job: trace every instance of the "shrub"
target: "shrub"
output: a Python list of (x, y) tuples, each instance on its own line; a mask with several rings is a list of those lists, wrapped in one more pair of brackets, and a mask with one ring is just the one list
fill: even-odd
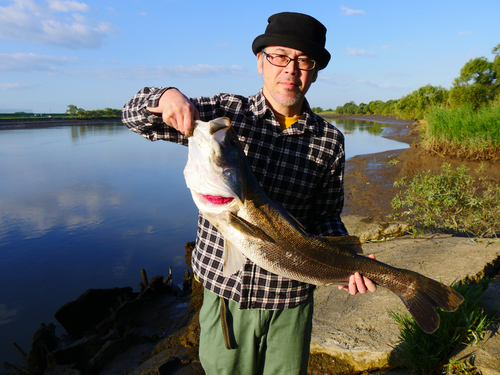
[(467, 235), (478, 237), (495, 237), (500, 227), (500, 190), (497, 184), (487, 180), (480, 175), (484, 172), (484, 165), (480, 166), (476, 172), (479, 176), (479, 182), (472, 176), (468, 174), (469, 169), (462, 165), (453, 171), (450, 164), (442, 164), (440, 175), (427, 172), (414, 176), (411, 182), (407, 183), (406, 178), (399, 179), (394, 183), (394, 187), (407, 187), (407, 189), (397, 194), (390, 203), (393, 209), (402, 211), (391, 216), (406, 217), (409, 223), (421, 228)]

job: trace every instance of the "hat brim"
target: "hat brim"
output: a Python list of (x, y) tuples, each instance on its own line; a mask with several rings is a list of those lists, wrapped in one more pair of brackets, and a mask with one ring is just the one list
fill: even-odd
[(252, 50), (256, 56), (265, 46), (281, 46), (296, 49), (310, 56), (317, 62), (318, 70), (322, 70), (327, 66), (331, 56), (329, 52), (324, 47), (307, 40), (287, 35), (266, 33), (259, 36), (252, 42)]

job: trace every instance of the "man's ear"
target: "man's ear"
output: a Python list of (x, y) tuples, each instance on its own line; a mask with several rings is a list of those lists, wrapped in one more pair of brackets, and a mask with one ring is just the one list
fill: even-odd
[(262, 52), (258, 52), (256, 56), (257, 56), (257, 69), (260, 74), (263, 74), (263, 56)]
[(314, 76), (312, 82), (313, 83), (315, 82), (318, 76), (318, 69), (315, 69), (314, 72)]

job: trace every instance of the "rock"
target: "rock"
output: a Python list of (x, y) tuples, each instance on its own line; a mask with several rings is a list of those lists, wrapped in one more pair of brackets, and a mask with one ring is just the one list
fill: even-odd
[(120, 338), (118, 331), (111, 331), (108, 335), (102, 336), (95, 334), (91, 335), (87, 335), (71, 344), (60, 349), (51, 352), (47, 354), (47, 367), (49, 369), (58, 365), (75, 364), (76, 368), (84, 370), (88, 369), (88, 361), (96, 355), (105, 343), (111, 340), (116, 340)]
[(354, 215), (347, 216), (343, 216), (342, 220), (350, 235), (353, 235), (359, 237), (361, 243), (365, 243), (371, 241), (376, 241), (386, 239), (391, 239), (395, 237), (403, 236), (406, 232), (410, 230), (410, 225), (404, 222), (398, 221), (393, 221), (389, 222), (385, 221), (378, 221), (370, 217), (365, 217)]
[[(66, 374), (70, 375), (85, 374), (107, 374), (128, 373), (153, 356), (153, 352), (159, 341), (192, 325), (182, 344), (195, 346), (193, 357), (196, 357), (199, 329), (192, 320), (194, 314), (186, 296), (183, 296), (180, 288), (166, 282), (161, 275), (154, 277), (148, 282), (146, 274), (142, 272), (143, 281), (148, 283), (144, 288), (142, 293), (132, 293), (132, 288), (96, 289), (88, 290), (74, 301), (66, 304), (57, 311), (56, 316), (69, 335), (62, 335), (59, 339), (55, 334), (55, 326), (43, 324), (35, 334), (31, 352), (27, 356), (30, 369), (34, 374)], [(161, 366), (158, 373), (167, 373), (167, 368), (175, 366), (181, 368), (186, 367), (192, 360), (173, 355), (176, 359), (171, 361), (169, 366)], [(187, 271), (185, 283), (191, 284), (192, 278)], [(192, 301), (197, 307), (201, 304), (199, 296)], [(177, 346), (182, 346), (180, 338), (174, 340)], [(191, 285), (184, 285), (183, 290), (191, 290)]]
[[(453, 357), (457, 359), (466, 358), (469, 363), (474, 366), (484, 375), (500, 375), (500, 336), (497, 325), (487, 332), (486, 337), (473, 345), (463, 348), (460, 352)], [(500, 278), (496, 278), (490, 282), (488, 288), (483, 295), (482, 300), (480, 305), (483, 309), (491, 314), (496, 314), (500, 319)]]
[(120, 305), (120, 300), (124, 301), (132, 298), (132, 287), (126, 287), (124, 288), (102, 289), (90, 289), (85, 292), (75, 300), (68, 303), (63, 306), (55, 313), (55, 317), (61, 324), (67, 333), (76, 339), (81, 338), (88, 330), (92, 329), (98, 324), (111, 315), (111, 311), (117, 304)]
[[(312, 361), (322, 359), (319, 363), (328, 364), (331, 373), (353, 374), (357, 372), (372, 371), (387, 364), (387, 359), (393, 351), (391, 344), (398, 341), (399, 328), (389, 315), (387, 310), (407, 312), (404, 305), (395, 294), (383, 288), (378, 288), (377, 292), (352, 296), (334, 286), (316, 288), (315, 294), (315, 311), (313, 321), (313, 334), (311, 348)], [(488, 246), (463, 238), (440, 235), (418, 238), (404, 237), (391, 241), (364, 244), (363, 249), (365, 254), (374, 253), (379, 261), (401, 268), (410, 269), (447, 284), (456, 281), (483, 277), (486, 269), (497, 273), (500, 265), (500, 243), (494, 243)]]
[(464, 348), (452, 358), (457, 359), (466, 359), (469, 364), (474, 367), (484, 375), (500, 375), (500, 336), (498, 332), (498, 327), (493, 331), (488, 331), (484, 339), (473, 345)]
[(34, 334), (30, 352), (27, 357), (27, 362), (31, 370), (36, 373), (42, 373), (47, 368), (46, 361), (46, 355), (57, 347), (59, 340), (55, 334), (55, 325), (51, 323), (47, 326), (46, 324), (42, 323), (38, 330)]
[[(482, 302), (481, 303), (481, 307), (490, 313), (495, 314), (500, 318), (500, 277), (491, 281), (489, 285), (483, 296)], [(499, 357), (500, 359), (500, 354)]]
[(44, 372), (44, 375), (83, 375), (82, 372), (74, 368), (74, 365), (58, 365)]

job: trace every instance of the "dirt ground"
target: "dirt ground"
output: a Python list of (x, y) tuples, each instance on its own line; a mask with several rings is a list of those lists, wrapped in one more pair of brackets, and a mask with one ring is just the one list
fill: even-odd
[[(346, 162), (345, 179), (345, 204), (343, 215), (354, 214), (384, 220), (387, 215), (393, 212), (390, 203), (399, 190), (393, 187), (394, 179), (404, 176), (411, 176), (425, 171), (438, 172), (443, 163), (449, 163), (454, 169), (464, 164), (473, 172), (479, 167), (480, 162), (457, 159), (430, 154), (421, 149), (418, 144), (419, 136), (419, 127), (416, 123), (383, 116), (375, 116), (363, 115), (361, 116), (342, 116), (342, 118), (389, 123), (393, 124), (385, 129), (382, 136), (409, 144), (411, 148), (366, 155), (355, 156)], [(485, 174), (490, 179), (500, 183), (500, 162), (486, 162)]]

